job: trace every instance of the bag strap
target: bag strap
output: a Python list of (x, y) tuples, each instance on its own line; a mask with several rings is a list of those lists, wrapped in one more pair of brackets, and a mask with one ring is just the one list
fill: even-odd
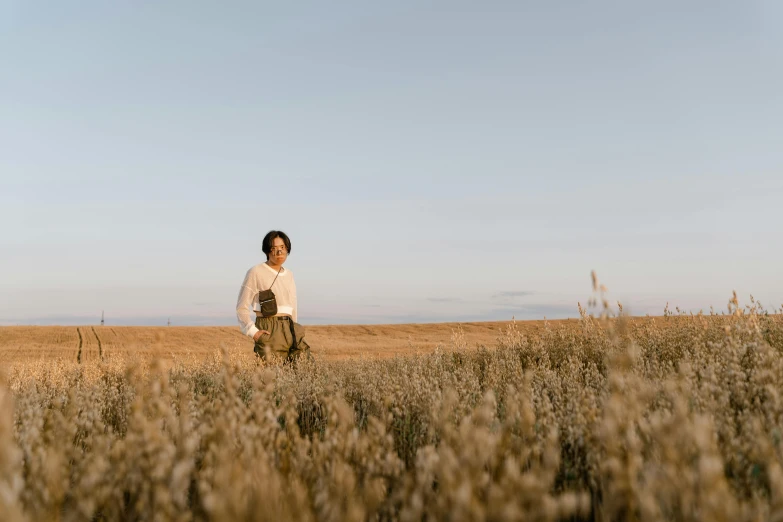
[(273, 282), (270, 286), (269, 290), (271, 290), (272, 287), (276, 281), (279, 275), (283, 268), (282, 265), (281, 267), (277, 273), (277, 274)]
[[(273, 286), (277, 279), (277, 278), (282, 270), (282, 267), (281, 267), (272, 283), (269, 288), (268, 291), (271, 291), (272, 286)], [(259, 304), (260, 302), (260, 294), (265, 290), (261, 290), (263, 291), (260, 291), (258, 296), (259, 300)]]

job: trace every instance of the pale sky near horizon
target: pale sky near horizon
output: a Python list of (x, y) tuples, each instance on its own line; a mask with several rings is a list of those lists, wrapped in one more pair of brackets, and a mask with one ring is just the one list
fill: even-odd
[(262, 261), (261, 240), (270, 228), (288, 232), (294, 245), (287, 265), (296, 275), (302, 324), (468, 321), (573, 317), (591, 295), (590, 271), (595, 269), (613, 301), (620, 300), (633, 314), (661, 314), (666, 303), (690, 310), (724, 309), (733, 289), (746, 304), (751, 293), (770, 309), (783, 306), (781, 203), (783, 192), (783, 3), (770, 1), (726, 2), (303, 2), (0, 2), (0, 324), (95, 324), (103, 310), (111, 324), (234, 324), (237, 293), (247, 268)]

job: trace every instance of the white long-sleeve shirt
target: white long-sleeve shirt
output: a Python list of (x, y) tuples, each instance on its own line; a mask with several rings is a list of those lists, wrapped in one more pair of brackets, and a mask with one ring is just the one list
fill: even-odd
[(297, 307), (296, 288), (293, 274), (290, 270), (285, 268), (279, 273), (264, 262), (249, 268), (239, 292), (236, 309), (237, 316), (242, 333), (252, 338), (258, 331), (255, 325), (256, 316), (255, 311), (261, 311), (257, 298), (259, 291), (271, 289), (275, 295), (279, 314), (290, 314), (295, 322), (297, 321)]

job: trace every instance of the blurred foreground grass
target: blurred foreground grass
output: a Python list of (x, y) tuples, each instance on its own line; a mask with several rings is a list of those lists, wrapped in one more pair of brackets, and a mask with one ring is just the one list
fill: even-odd
[(264, 365), (232, 349), (210, 359), (179, 357), (166, 366), (145, 358), (107, 357), (79, 363), (38, 361), (13, 366), (0, 389), (0, 512), (3, 520), (520, 520), (783, 520), (783, 317), (766, 314), (756, 303), (741, 310), (735, 300), (726, 316), (669, 316), (653, 320), (584, 317), (575, 325), (551, 325), (532, 336), (509, 325), (493, 349), (467, 350), (457, 330), (449, 350), (395, 359), (304, 363), (295, 368), (274, 364)]

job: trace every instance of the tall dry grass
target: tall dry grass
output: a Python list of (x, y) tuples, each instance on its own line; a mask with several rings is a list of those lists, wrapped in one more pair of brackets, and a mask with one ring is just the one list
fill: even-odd
[(783, 520), (783, 319), (766, 313), (758, 302), (741, 309), (734, 297), (726, 315), (690, 316), (669, 313), (655, 322), (584, 315), (577, 328), (549, 328), (537, 337), (525, 337), (512, 324), (493, 349), (459, 350), (464, 341), (456, 330), (452, 349), (431, 354), (383, 361), (305, 362), (296, 367), (265, 365), (228, 350), (210, 360), (180, 359), (166, 369), (154, 361), (112, 358), (81, 364), (35, 362), (15, 366), (0, 387), (0, 512), (6, 521), (37, 520), (541, 520), (713, 520), (740, 521)]

